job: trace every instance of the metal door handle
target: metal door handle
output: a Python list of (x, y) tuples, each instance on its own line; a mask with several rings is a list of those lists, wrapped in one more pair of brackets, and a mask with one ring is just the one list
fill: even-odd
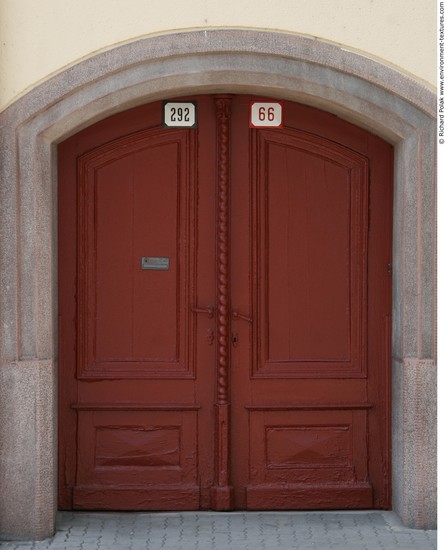
[(238, 311), (234, 310), (232, 312), (232, 318), (235, 320), (243, 320), (250, 323), (253, 323), (253, 319), (245, 315), (240, 314)]
[(202, 313), (207, 314), (209, 318), (213, 318), (214, 316), (214, 307), (210, 305), (205, 308), (191, 308), (191, 311), (195, 313)]

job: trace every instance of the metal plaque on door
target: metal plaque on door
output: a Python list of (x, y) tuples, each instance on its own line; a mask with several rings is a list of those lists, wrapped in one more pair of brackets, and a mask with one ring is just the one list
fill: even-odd
[(197, 128), (197, 108), (195, 102), (164, 102), (163, 111), (163, 123), (164, 127), (175, 128)]
[(141, 268), (144, 270), (168, 270), (170, 262), (168, 257), (141, 257)]

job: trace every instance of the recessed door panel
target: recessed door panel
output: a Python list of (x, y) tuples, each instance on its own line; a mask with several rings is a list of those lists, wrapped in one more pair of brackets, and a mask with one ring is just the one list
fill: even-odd
[[(254, 508), (270, 507), (289, 508), (300, 508), (303, 501), (308, 508), (316, 507), (331, 508), (334, 503), (341, 507), (350, 507), (347, 502), (354, 502), (357, 507), (372, 507), (372, 486), (368, 480), (367, 409), (356, 409), (344, 410), (335, 408), (312, 410), (271, 407), (269, 409), (251, 409), (249, 421), (250, 425), (250, 484), (247, 489), (248, 506)], [(359, 506), (357, 502), (358, 494), (363, 500)]]
[(74, 489), (73, 506), (80, 509), (93, 507), (103, 509), (132, 508), (139, 499), (138, 507), (153, 508), (161, 503), (164, 509), (176, 509), (182, 507), (193, 509), (199, 506), (199, 488), (197, 484), (196, 411), (192, 410), (163, 411), (159, 410), (111, 411), (101, 410), (99, 406), (96, 410), (79, 410), (79, 432), (78, 447), (83, 450), (78, 459), (77, 482)]
[(162, 372), (166, 375), (191, 374), (193, 370), (193, 358), (189, 357), (189, 303), (193, 301), (193, 248), (189, 251), (189, 219), (194, 216), (195, 201), (194, 182), (190, 182), (188, 155), (193, 160), (193, 138), (185, 131), (162, 132), (152, 130), (108, 144), (80, 157), (78, 161), (78, 236), (79, 278), (78, 321), (79, 375), (84, 377), (125, 375), (140, 377)]
[(363, 376), (365, 368), (366, 324), (367, 223), (368, 211), (368, 165), (366, 157), (323, 139), (297, 130), (288, 129), (278, 134), (271, 132), (258, 132), (257, 141), (252, 150), (252, 155), (260, 167), (253, 184), (256, 188), (258, 212), (253, 213), (259, 224), (256, 232), (260, 237), (257, 262), (259, 272), (256, 309), (258, 320), (257, 348), (260, 356), (254, 360), (254, 373), (261, 376), (274, 376), (281, 372), (287, 376), (312, 376), (316, 374), (327, 376)]

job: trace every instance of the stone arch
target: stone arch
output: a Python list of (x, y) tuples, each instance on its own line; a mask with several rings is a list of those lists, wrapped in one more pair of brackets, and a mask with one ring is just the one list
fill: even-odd
[(395, 145), (395, 173), (393, 267), (393, 508), (407, 525), (424, 529), (435, 525), (435, 430), (435, 398), (436, 376), (435, 345), (435, 95), (423, 85), (396, 70), (335, 45), (295, 35), (247, 30), (203, 30), (147, 38), (103, 52), (67, 69), (33, 89), (0, 114), (1, 137), (0, 162), (0, 250), (1, 272), (0, 303), (1, 324), (0, 407), (0, 438), (3, 442), (0, 477), (5, 497), (0, 504), (0, 530), (6, 538), (43, 538), (53, 534), (56, 508), (57, 338), (64, 338), (57, 334), (56, 179), (56, 143), (98, 120), (141, 103), (193, 93), (238, 92), (282, 98), (320, 107), (382, 136)]

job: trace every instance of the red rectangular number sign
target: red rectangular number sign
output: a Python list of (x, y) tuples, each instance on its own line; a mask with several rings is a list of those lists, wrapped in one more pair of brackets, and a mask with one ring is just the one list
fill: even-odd
[(252, 101), (250, 105), (250, 121), (249, 126), (253, 128), (280, 128), (283, 126), (282, 115), (282, 102), (262, 102)]

